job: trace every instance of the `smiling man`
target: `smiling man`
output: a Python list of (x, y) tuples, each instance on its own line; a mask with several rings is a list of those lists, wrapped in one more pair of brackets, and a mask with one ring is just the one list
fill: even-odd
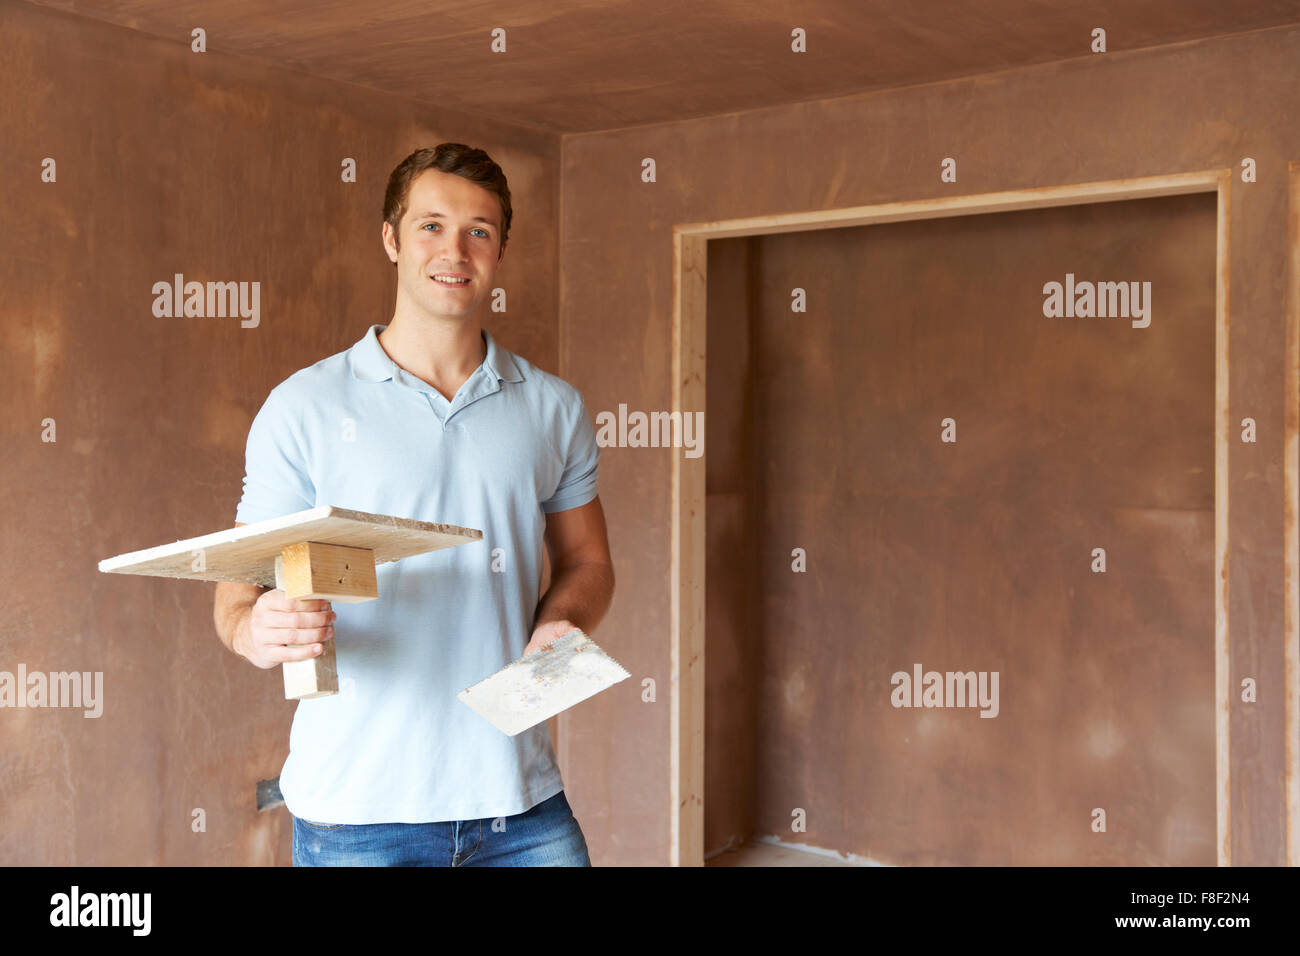
[[(546, 723), (509, 738), (457, 700), (457, 692), (578, 626), (591, 634), (611, 602), (615, 579), (596, 482), (599, 453), (590, 417), (577, 389), (503, 348), (482, 326), (482, 317), (505, 252), (512, 214), (508, 182), (484, 151), (448, 142), (408, 156), (388, 178), (382, 229), (383, 246), (397, 269), (396, 309), (388, 325), (373, 324), (355, 345), (294, 374), (272, 390), (249, 431), (243, 492), (235, 523), (251, 523), (325, 504), (482, 529), (484, 540), (378, 566), (379, 600), (333, 608), (327, 602), (291, 600), (282, 591), (241, 584), (218, 584), (214, 618), (224, 644), (262, 669), (318, 655), (337, 623), (336, 657), (342, 694), (299, 701), (279, 786), (294, 820), (294, 865), (590, 865), (584, 838), (567, 802)], [(551, 560), (550, 586), (539, 601), (544, 547)]]

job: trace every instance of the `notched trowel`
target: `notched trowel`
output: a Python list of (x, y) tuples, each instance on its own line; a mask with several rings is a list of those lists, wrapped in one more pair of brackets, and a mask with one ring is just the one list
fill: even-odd
[(537, 724), (631, 676), (628, 671), (607, 655), (579, 629), (575, 628), (538, 651), (517, 660), (458, 694), (460, 700), (507, 735), (513, 736)]

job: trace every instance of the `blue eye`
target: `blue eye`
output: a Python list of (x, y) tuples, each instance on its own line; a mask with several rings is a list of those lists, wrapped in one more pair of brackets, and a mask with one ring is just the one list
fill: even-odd
[[(490, 235), (483, 228), (476, 228), (474, 231), (481, 233), (483, 238), (490, 239)], [(423, 229), (433, 226), (438, 226), (441, 224), (434, 222), (430, 222), (421, 227)]]

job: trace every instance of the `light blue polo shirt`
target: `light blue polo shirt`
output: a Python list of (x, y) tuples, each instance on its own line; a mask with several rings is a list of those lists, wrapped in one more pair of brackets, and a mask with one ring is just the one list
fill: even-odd
[(580, 391), (499, 346), (485, 329), (486, 359), (450, 400), (390, 360), (376, 337), (386, 326), (374, 324), (357, 344), (294, 374), (272, 390), (249, 429), (243, 492), (235, 520), (251, 523), (325, 505), (480, 529), (484, 539), (377, 567), (378, 599), (357, 604), (333, 603), (340, 694), (298, 702), (279, 786), (293, 815), (320, 822), (350, 824), (468, 820), (521, 813), (564, 788), (545, 723), (510, 738), (458, 700), (456, 694), (521, 656), (530, 637), (541, 584), (546, 514), (579, 507), (596, 498), (599, 449)]

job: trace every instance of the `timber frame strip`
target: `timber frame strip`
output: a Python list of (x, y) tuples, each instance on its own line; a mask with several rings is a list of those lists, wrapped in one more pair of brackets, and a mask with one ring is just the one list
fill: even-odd
[(1286, 865), (1300, 866), (1300, 582), (1297, 577), (1300, 546), (1300, 161), (1290, 161), (1288, 181), (1289, 203), (1287, 230), (1288, 266), (1286, 284), (1286, 357), (1284, 411), (1284, 553), (1285, 647), (1284, 651), (1285, 711), (1284, 761)]

